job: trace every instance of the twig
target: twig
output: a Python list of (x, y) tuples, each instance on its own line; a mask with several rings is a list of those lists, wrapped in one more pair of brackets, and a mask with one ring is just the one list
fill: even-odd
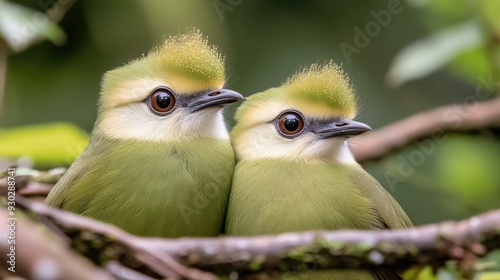
[(118, 280), (151, 280), (156, 279), (140, 273), (135, 271), (124, 266), (118, 262), (116, 261), (111, 261), (106, 264), (106, 270), (110, 272), (113, 277)]
[(495, 98), (490, 100), (466, 105), (454, 105), (441, 107), (431, 110), (419, 113), (376, 130), (354, 138), (350, 139), (350, 147), (358, 162), (381, 159), (386, 156), (391, 152), (398, 150), (421, 139), (428, 138), (438, 141), (446, 132), (461, 131), (468, 131), (472, 130), (477, 131), (485, 129), (496, 129), (500, 128), (500, 98)]
[[(285, 234), (274, 236), (165, 239), (153, 238), (141, 238), (130, 235), (112, 226), (24, 199), (19, 199), (19, 204), (50, 220), (65, 233), (73, 238), (73, 246), (80, 251), (81, 240), (86, 239), (95, 243), (106, 244), (99, 249), (100, 254), (107, 253), (106, 258), (120, 261), (126, 266), (140, 271), (148, 270), (158, 272), (156, 265), (161, 265), (189, 279), (214, 279), (198, 270), (179, 271), (177, 266), (181, 263), (186, 266), (225, 275), (233, 271), (248, 273), (268, 271), (283, 271), (295, 268), (299, 265), (315, 269), (336, 268), (374, 268), (380, 266), (391, 266), (398, 269), (405, 269), (414, 265), (430, 265), (441, 268), (447, 260), (458, 260), (460, 270), (469, 275), (474, 270), (472, 265), (475, 259), (500, 246), (500, 209), (459, 222), (446, 222), (402, 230), (310, 232)], [(155, 260), (155, 265), (151, 266), (151, 259)], [(138, 257), (142, 253), (146, 258)]]
[(63, 3), (62, 3), (58, 1), (49, 9), (46, 12), (53, 22), (56, 23), (60, 21), (66, 14), (76, 1), (77, 0), (68, 0)]
[[(56, 24), (62, 20), (66, 14), (76, 1), (77, 0), (69, 0), (65, 1), (55, 1), (53, 5), (50, 8), (46, 7), (41, 7), (45, 9), (45, 14), (48, 16), (52, 23)], [(39, 37), (35, 36), (33, 36), (26, 42), (25, 43), (26, 48), (33, 45), (37, 44), (43, 41), (43, 39)], [(38, 2), (41, 6), (44, 2)]]

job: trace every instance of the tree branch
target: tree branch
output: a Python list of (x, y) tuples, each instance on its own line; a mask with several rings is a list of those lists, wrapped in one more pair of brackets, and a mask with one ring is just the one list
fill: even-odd
[(464, 131), (476, 131), (486, 129), (500, 129), (500, 98), (495, 98), (490, 100), (457, 105), (446, 106), (419, 113), (376, 130), (351, 139), (350, 146), (353, 153), (358, 162), (381, 159), (390, 153), (404, 147), (421, 139), (427, 138), (431, 138), (437, 141), (441, 137), (447, 132)]
[(274, 236), (164, 239), (156, 238), (141, 238), (126, 233), (112, 226), (34, 202), (20, 197), (17, 204), (30, 210), (71, 238), (72, 247), (93, 260), (114, 260), (126, 267), (154, 277), (167, 275), (175, 279), (214, 279), (214, 275), (201, 272), (202, 270), (224, 275), (237, 271), (243, 274), (270, 271), (279, 271), (294, 270), (298, 267), (306, 269), (345, 268), (371, 268), (388, 265), (398, 269), (405, 269), (415, 265), (430, 265), (441, 268), (447, 260), (457, 260), (462, 273), (469, 275), (473, 272), (473, 266), (475, 259), (500, 246), (500, 209), (459, 222), (446, 222), (402, 230), (348, 231), (290, 233)]
[[(20, 208), (28, 210), (35, 213), (41, 221), (51, 229), (66, 235), (69, 242), (72, 247), (81, 254), (89, 258), (98, 265), (104, 266), (108, 261), (113, 260), (120, 262), (125, 267), (131, 268), (145, 274), (144, 278), (148, 275), (157, 278), (180, 279), (197, 279), (206, 280), (217, 279), (214, 275), (194, 269), (189, 269), (175, 260), (169, 255), (157, 250), (150, 250), (141, 245), (138, 237), (129, 234), (113, 226), (61, 210), (51, 208), (42, 203), (29, 200), (21, 196), (16, 196), (16, 203)], [(126, 273), (126, 269), (120, 269), (117, 265), (109, 266), (113, 275), (116, 275), (118, 270), (122, 273)], [(122, 275), (121, 279), (128, 279)]]

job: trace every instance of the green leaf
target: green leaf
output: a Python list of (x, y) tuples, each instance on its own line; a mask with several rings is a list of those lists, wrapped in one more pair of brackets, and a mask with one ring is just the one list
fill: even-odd
[(451, 70), (459, 76), (473, 85), (476, 85), (480, 82), (477, 77), (488, 77), (492, 72), (492, 66), (491, 62), (486, 45), (483, 44), (473, 47), (458, 54), (453, 60), (450, 64)]
[[(449, 136), (449, 139), (441, 145), (437, 151), (434, 172), (435, 177), (441, 186), (461, 197), (463, 201), (467, 202), (472, 205), (476, 205), (480, 208), (486, 210), (492, 209), (498, 207), (498, 198), (500, 194), (499, 186), (500, 176), (498, 169), (500, 165), (500, 145), (495, 140), (475, 137), (471, 136)], [(475, 110), (472, 104), (469, 110)]]
[(483, 0), (479, 1), (478, 9), (480, 14), (482, 18), (488, 25), (491, 29), (498, 31), (500, 31), (500, 15), (499, 17), (500, 9), (500, 1), (496, 0)]
[(25, 157), (31, 158), (35, 163), (35, 167), (48, 167), (69, 166), (81, 153), (88, 144), (89, 138), (87, 134), (77, 127), (69, 123), (49, 123), (47, 124), (34, 125), (0, 130), (0, 157), (14, 158)]
[(426, 0), (427, 7), (424, 24), (425, 23), (433, 30), (438, 30), (456, 25), (467, 20), (472, 18), (474, 14), (473, 3), (467, 0)]
[(406, 280), (436, 280), (438, 279), (436, 275), (434, 275), (434, 273), (431, 267), (425, 267), (421, 268), (412, 268), (408, 270), (403, 273), (402, 278)]
[(500, 272), (484, 272), (479, 274), (476, 279), (481, 280), (496, 280), (500, 279)]
[(422, 39), (412, 43), (397, 54), (391, 65), (386, 78), (388, 84), (394, 86), (398, 86), (408, 81), (421, 78), (443, 67), (459, 54), (471, 48), (475, 47), (484, 43), (480, 28), (476, 21), (470, 20), (459, 25), (442, 31), (427, 38)]
[(51, 21), (49, 17), (44, 13), (38, 12), (20, 5), (1, 0), (0, 1), (0, 35), (13, 51), (20, 52), (26, 49), (36, 42), (42, 40), (49, 40), (57, 45), (64, 43), (66, 38), (64, 32), (61, 27)]

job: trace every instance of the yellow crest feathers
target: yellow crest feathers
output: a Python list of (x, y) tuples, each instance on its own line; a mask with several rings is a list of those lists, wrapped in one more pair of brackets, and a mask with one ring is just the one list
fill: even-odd
[(224, 66), (224, 58), (218, 51), (216, 47), (209, 45), (207, 40), (200, 31), (195, 29), (188, 33), (167, 38), (164, 43), (149, 53), (148, 58), (152, 59), (152, 63), (156, 63), (167, 73), (171, 73), (177, 75), (184, 75), (189, 78), (207, 82), (216, 82), (223, 83), (225, 79)]
[(345, 115), (350, 116), (355, 114), (356, 106), (354, 91), (349, 81), (349, 77), (344, 72), (341, 67), (331, 61), (323, 66), (314, 64), (289, 78), (282, 86), (288, 93), (288, 98), (298, 99), (308, 103), (320, 103), (332, 108), (333, 110), (338, 111), (340, 115)]

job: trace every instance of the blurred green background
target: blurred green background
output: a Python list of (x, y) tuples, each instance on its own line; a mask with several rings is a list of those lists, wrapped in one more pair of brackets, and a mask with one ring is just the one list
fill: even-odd
[[(40, 31), (40, 42), (18, 50), (11, 46), (7, 57), (6, 76), (0, 124), (0, 157), (17, 156), (22, 151), (36, 156), (35, 167), (43, 169), (69, 164), (85, 146), (87, 135), (74, 127), (53, 122), (69, 122), (89, 133), (95, 120), (100, 81), (103, 73), (145, 53), (165, 35), (176, 34), (194, 26), (200, 29), (226, 56), (228, 75), (228, 87), (247, 95), (278, 85), (299, 69), (312, 63), (333, 59), (345, 69), (358, 92), (360, 111), (358, 119), (367, 123), (375, 129), (424, 110), (447, 104), (462, 103), (472, 96), (483, 80), (498, 81), (498, 44), (491, 46), (490, 34), (499, 34), (500, 1), (430, 0), (329, 1), (325, 0), (300, 1), (296, 0), (190, 0), (150, 1), (116, 0), (112, 1), (76, 1), (58, 23), (59, 27), (45, 25), (35, 30)], [(365, 164), (365, 168), (379, 180), (400, 203), (416, 225), (451, 219), (460, 219), (500, 206), (500, 142), (498, 133), (487, 132), (471, 135), (449, 135), (407, 176), (389, 188), (386, 175), (397, 171), (398, 165), (420, 147), (413, 145), (380, 161)], [(0, 30), (4, 47), (9, 46), (8, 37), (27, 30), (13, 28), (7, 20), (22, 7), (27, 8), (23, 24), (36, 24), (44, 21), (30, 13), (36, 12), (48, 14), (59, 12), (67, 1), (0, 1)], [(231, 124), (236, 105), (225, 111)], [(387, 14), (380, 11), (389, 11), (390, 16), (377, 23), (377, 18)], [(366, 35), (361, 45), (359, 33), (357, 27)], [(492, 91), (482, 95), (493, 98), (496, 93)], [(346, 44), (353, 53), (345, 56)]]

